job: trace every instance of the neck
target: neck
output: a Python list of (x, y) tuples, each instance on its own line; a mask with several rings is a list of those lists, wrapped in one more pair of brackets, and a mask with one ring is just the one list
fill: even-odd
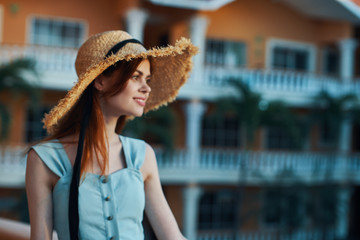
[(118, 135), (115, 131), (118, 118), (113, 118), (109, 119), (104, 117), (105, 128), (107, 140), (109, 143), (110, 144), (119, 141), (118, 139)]

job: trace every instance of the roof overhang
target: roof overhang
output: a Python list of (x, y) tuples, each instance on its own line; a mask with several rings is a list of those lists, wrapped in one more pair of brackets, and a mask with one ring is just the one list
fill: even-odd
[(229, 3), (235, 1), (233, 0), (148, 0), (154, 4), (159, 5), (171, 7), (183, 8), (197, 10), (216, 10), (225, 5)]
[(282, 2), (293, 8), (298, 11), (310, 17), (314, 18), (332, 20), (340, 20), (347, 21), (353, 23), (360, 23), (360, 6), (350, 0), (279, 0)]

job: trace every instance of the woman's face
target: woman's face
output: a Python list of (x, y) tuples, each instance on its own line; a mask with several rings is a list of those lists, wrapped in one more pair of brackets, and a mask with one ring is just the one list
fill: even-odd
[[(149, 60), (145, 59), (140, 63), (130, 79), (128, 80), (124, 89), (120, 92), (112, 96), (104, 97), (101, 98), (101, 107), (105, 118), (117, 118), (122, 115), (135, 116), (135, 117), (142, 116), (146, 102), (149, 96), (151, 89), (148, 84), (150, 80), (151, 76), (150, 68), (150, 64)], [(98, 78), (95, 82), (95, 86), (98, 90), (102, 91), (106, 91), (112, 86), (115, 81), (118, 81), (118, 77), (121, 73), (117, 74), (116, 72), (109, 77), (103, 76)]]

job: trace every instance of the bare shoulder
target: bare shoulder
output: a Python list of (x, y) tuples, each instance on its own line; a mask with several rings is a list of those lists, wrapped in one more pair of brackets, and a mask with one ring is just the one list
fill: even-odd
[(142, 174), (143, 172), (144, 181), (145, 181), (155, 174), (156, 174), (158, 170), (157, 167), (156, 156), (154, 151), (152, 147), (147, 143), (146, 144), (146, 149), (144, 162), (141, 168)]
[(28, 153), (27, 159), (26, 170), (26, 179), (28, 183), (29, 181), (27, 180), (31, 180), (30, 182), (35, 179), (41, 179), (45, 180), (52, 185), (54, 185), (58, 179), (58, 175), (57, 177), (46, 165), (41, 159), (35, 150), (31, 149)]
[(155, 155), (154, 148), (153, 150), (152, 146), (147, 143), (144, 144), (146, 144), (146, 148), (145, 159), (150, 158), (156, 158)]
[(27, 167), (33, 166), (36, 165), (41, 165), (43, 164), (39, 156), (34, 149), (30, 149), (27, 156)]

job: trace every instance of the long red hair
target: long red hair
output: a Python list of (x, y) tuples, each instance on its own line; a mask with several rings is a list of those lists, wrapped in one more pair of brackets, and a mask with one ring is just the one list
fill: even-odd
[[(92, 107), (89, 123), (87, 127), (84, 142), (84, 146), (81, 164), (81, 177), (86, 172), (92, 169), (93, 163), (96, 160), (101, 170), (101, 174), (105, 175), (109, 163), (108, 148), (108, 142), (106, 138), (105, 124), (100, 104), (100, 95), (98, 91), (92, 82), (85, 91), (92, 91), (93, 98)], [(83, 94), (74, 106), (64, 117), (58, 124), (53, 134), (44, 140), (59, 139), (70, 135), (79, 134), (81, 124), (82, 124), (85, 106), (87, 104), (85, 94)], [(119, 61), (105, 70), (102, 74), (108, 77), (115, 74), (119, 81), (115, 81), (110, 90), (102, 94), (103, 97), (112, 96), (122, 91), (126, 86), (127, 82), (131, 77), (143, 59), (135, 59), (131, 61)], [(115, 132), (120, 134), (124, 127), (128, 116), (120, 116), (117, 122)]]

